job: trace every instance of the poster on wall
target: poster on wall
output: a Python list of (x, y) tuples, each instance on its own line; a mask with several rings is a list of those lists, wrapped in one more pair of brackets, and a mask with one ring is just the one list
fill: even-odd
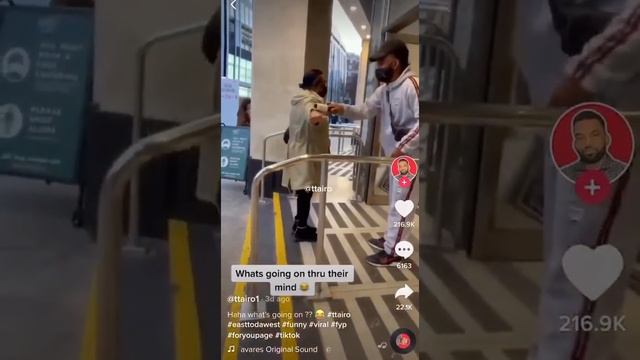
[(227, 126), (237, 126), (237, 113), (239, 105), (239, 81), (223, 77), (221, 79), (221, 121)]
[(0, 173), (71, 183), (77, 183), (78, 162), (86, 112), (90, 98), (90, 88), (93, 47), (93, 17), (90, 11), (43, 8), (21, 8), (5, 8), (0, 29)]
[(239, 127), (223, 126), (221, 134), (221, 177), (226, 179), (241, 180), (245, 180), (249, 152), (250, 138), (250, 129), (246, 127)]

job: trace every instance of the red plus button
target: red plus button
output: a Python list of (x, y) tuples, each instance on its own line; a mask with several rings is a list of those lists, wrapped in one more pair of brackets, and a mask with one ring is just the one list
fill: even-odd
[(608, 178), (604, 172), (599, 170), (590, 170), (584, 172), (576, 179), (575, 188), (577, 194), (580, 199), (586, 203), (592, 205), (598, 204), (606, 200), (609, 196), (611, 192), (611, 184)]
[(403, 176), (398, 180), (399, 182), (400, 187), (405, 188), (411, 187), (410, 186), (412, 181), (407, 176)]

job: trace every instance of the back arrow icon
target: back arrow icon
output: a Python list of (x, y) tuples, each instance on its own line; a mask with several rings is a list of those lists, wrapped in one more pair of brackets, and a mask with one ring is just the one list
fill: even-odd
[(233, 9), (236, 10), (237, 10), (236, 6), (235, 5), (237, 1), (238, 0), (232, 0), (230, 4)]
[(399, 297), (404, 296), (405, 299), (407, 299), (414, 291), (406, 284), (401, 288), (396, 291), (395, 296), (396, 300)]

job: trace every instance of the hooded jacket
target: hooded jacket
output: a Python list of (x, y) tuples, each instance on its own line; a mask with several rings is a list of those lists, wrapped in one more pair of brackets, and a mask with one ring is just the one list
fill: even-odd
[[(291, 106), (289, 128), (289, 136), (288, 147), (289, 157), (294, 157), (307, 154), (321, 154), (328, 153), (330, 146), (328, 121), (325, 121), (317, 125), (313, 125), (310, 121), (310, 115), (313, 108), (313, 104), (323, 104), (325, 100), (313, 91), (307, 90), (303, 90), (301, 93), (293, 97), (291, 101)], [(284, 170), (283, 175), (282, 185), (293, 190), (302, 190), (309, 186), (319, 186), (321, 166), (320, 162), (308, 162), (296, 165)]]
[[(396, 148), (413, 157), (418, 157), (420, 153), (419, 146), (419, 92), (417, 76), (407, 67), (398, 79), (390, 83), (379, 86), (374, 92), (363, 104), (354, 106), (350, 105), (345, 106), (344, 117), (354, 120), (371, 118), (377, 115), (381, 120), (380, 142), (383, 148), (385, 155), (390, 156)], [(404, 134), (397, 141), (393, 129)]]

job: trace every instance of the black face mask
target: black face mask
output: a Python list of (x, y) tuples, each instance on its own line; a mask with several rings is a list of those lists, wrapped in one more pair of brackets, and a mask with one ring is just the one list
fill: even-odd
[(393, 76), (393, 71), (391, 68), (387, 67), (388, 68), (377, 68), (375, 71), (375, 75), (378, 80), (378, 81), (386, 83), (390, 83)]
[(322, 97), (326, 97), (328, 90), (327, 86), (325, 85), (323, 85), (321, 89), (318, 90), (317, 94)]

